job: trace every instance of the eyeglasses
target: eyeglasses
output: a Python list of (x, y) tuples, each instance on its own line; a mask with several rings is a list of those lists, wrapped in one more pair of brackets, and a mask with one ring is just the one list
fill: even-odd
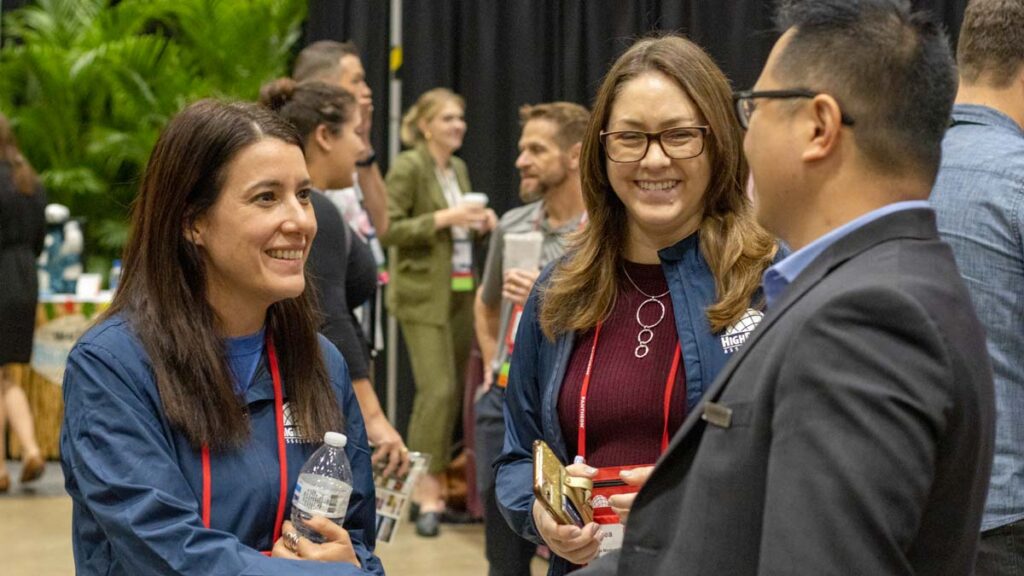
[(600, 132), (600, 139), (609, 160), (619, 163), (640, 162), (646, 155), (652, 140), (657, 140), (665, 155), (673, 159), (688, 159), (698, 156), (703, 152), (705, 137), (710, 131), (710, 126), (692, 126), (690, 127), (676, 127), (656, 132), (630, 131)]
[[(750, 119), (756, 108), (755, 100), (760, 98), (775, 99), (813, 98), (822, 93), (806, 89), (789, 89), (789, 90), (745, 91), (734, 92), (733, 97), (737, 117), (741, 126), (744, 130), (748, 129)], [(854, 126), (854, 119), (841, 111), (841, 124), (849, 126)]]

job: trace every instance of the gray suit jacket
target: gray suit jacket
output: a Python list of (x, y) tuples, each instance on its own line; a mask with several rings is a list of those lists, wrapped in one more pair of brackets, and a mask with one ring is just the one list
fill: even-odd
[(971, 575), (991, 463), (993, 424), (992, 376), (982, 331), (948, 246), (939, 240), (931, 210), (907, 210), (883, 217), (851, 233), (827, 249), (792, 284), (705, 395), (704, 404), (686, 419), (634, 504), (621, 553), (604, 558), (580, 574), (679, 575)]

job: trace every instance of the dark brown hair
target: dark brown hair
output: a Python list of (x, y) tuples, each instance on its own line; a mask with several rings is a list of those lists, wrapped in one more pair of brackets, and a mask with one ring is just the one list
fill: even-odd
[(590, 222), (574, 240), (569, 257), (557, 266), (543, 294), (540, 317), (542, 328), (549, 339), (567, 331), (591, 329), (612, 311), (627, 233), (627, 210), (608, 182), (606, 160), (598, 137), (608, 121), (614, 100), (625, 83), (647, 72), (661, 72), (675, 81), (694, 103), (710, 128), (707, 145), (712, 178), (703, 197), (703, 218), (699, 229), (700, 249), (714, 277), (717, 300), (706, 312), (712, 332), (720, 332), (743, 316), (760, 285), (762, 271), (769, 266), (776, 249), (775, 241), (754, 221), (744, 189), (748, 172), (742, 152), (742, 135), (732, 107), (731, 92), (727, 79), (706, 53), (694, 43), (676, 35), (639, 40), (616, 61), (604, 79), (599, 90), (582, 147), (581, 162), (582, 191)]
[(340, 42), (328, 40), (323, 40), (312, 43), (301, 51), (296, 60), (293, 69), (293, 77), (297, 82), (318, 81), (333, 83), (338, 81), (341, 71), (340, 60), (346, 55), (360, 56), (356, 45), (350, 42)]
[(939, 168), (942, 139), (948, 126), (957, 88), (956, 72), (949, 44), (941, 25), (926, 11), (911, 13), (911, 3), (906, 0), (784, 0), (779, 6), (775, 22), (780, 31), (793, 30), (788, 43), (778, 56), (773, 73), (789, 85), (829, 93), (843, 106), (843, 111), (854, 119), (853, 140), (873, 168), (883, 173), (919, 175), (932, 183)]
[[(154, 146), (132, 214), (131, 234), (124, 252), (124, 276), (107, 315), (122, 314), (128, 319), (150, 357), (164, 410), (169, 420), (196, 448), (206, 443), (216, 450), (238, 446), (249, 437), (249, 421), (243, 411), (245, 405), (234, 392), (222, 342), (215, 331), (216, 317), (206, 295), (206, 265), (201, 250), (186, 238), (185, 230), (215, 203), (225, 180), (228, 167), (242, 150), (264, 139), (275, 138), (301, 148), (303, 144), (293, 128), (266, 108), (255, 104), (202, 100), (187, 107), (170, 121)], [(277, 348), (285, 391), (304, 437), (314, 441), (327, 431), (340, 429), (342, 418), (320, 351), (317, 333), (317, 315), (306, 291), (298, 297), (271, 304), (267, 314), (267, 329)]]
[(37, 175), (27, 160), (21, 153), (7, 117), (0, 113), (0, 161), (9, 164), (16, 191), (24, 195), (33, 195), (39, 183)]
[(260, 102), (289, 122), (297, 129), (305, 142), (321, 124), (327, 126), (332, 135), (336, 135), (342, 125), (350, 120), (356, 107), (356, 99), (351, 93), (339, 87), (316, 81), (298, 84), (290, 78), (285, 77), (269, 82), (260, 89)]
[(533, 105), (524, 105), (519, 110), (520, 124), (524, 125), (531, 120), (542, 119), (554, 123), (557, 128), (555, 139), (564, 151), (583, 140), (590, 114), (586, 108), (576, 103), (558, 101)]
[(1008, 87), (1024, 64), (1024, 4), (1019, 0), (973, 0), (966, 9), (957, 48), (957, 59), (961, 79), (971, 85), (985, 80), (997, 89)]

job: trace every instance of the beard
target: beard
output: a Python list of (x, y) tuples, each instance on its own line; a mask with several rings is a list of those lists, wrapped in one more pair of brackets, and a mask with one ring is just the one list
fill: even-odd
[(538, 176), (535, 179), (533, 186), (526, 186), (521, 182), (519, 190), (519, 195), (520, 199), (524, 204), (528, 204), (543, 199), (549, 190), (557, 187), (563, 184), (568, 177), (568, 172), (562, 172), (560, 176), (555, 180)]
[(519, 198), (523, 204), (529, 204), (542, 199), (548, 187), (538, 182), (535, 186), (528, 187), (521, 184), (519, 190)]

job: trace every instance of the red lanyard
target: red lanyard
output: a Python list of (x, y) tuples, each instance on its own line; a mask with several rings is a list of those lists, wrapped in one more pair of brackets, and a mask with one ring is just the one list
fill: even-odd
[[(578, 458), (585, 462), (586, 454), (586, 404), (595, 356), (602, 323), (598, 323), (596, 327), (589, 358), (584, 377), (580, 397), (578, 412)], [(663, 407), (664, 415), (661, 445), (661, 453), (667, 449), (669, 441), (669, 420), (671, 405), (671, 399), (681, 358), (681, 347), (677, 345), (672, 364), (665, 386)]]
[[(288, 473), (286, 447), (284, 432), (283, 403), (283, 394), (279, 366), (273, 339), (268, 332), (266, 339), (269, 366), (273, 381), (275, 401), (275, 415), (280, 473), (280, 482), (278, 504), (272, 542), (276, 542), (281, 536), (285, 508), (287, 501)], [(209, 528), (211, 524), (211, 502), (212, 484), (210, 454), (208, 445), (204, 444), (201, 451), (203, 480), (202, 503), (202, 520), (205, 527)], [(262, 554), (271, 555), (267, 550)]]

